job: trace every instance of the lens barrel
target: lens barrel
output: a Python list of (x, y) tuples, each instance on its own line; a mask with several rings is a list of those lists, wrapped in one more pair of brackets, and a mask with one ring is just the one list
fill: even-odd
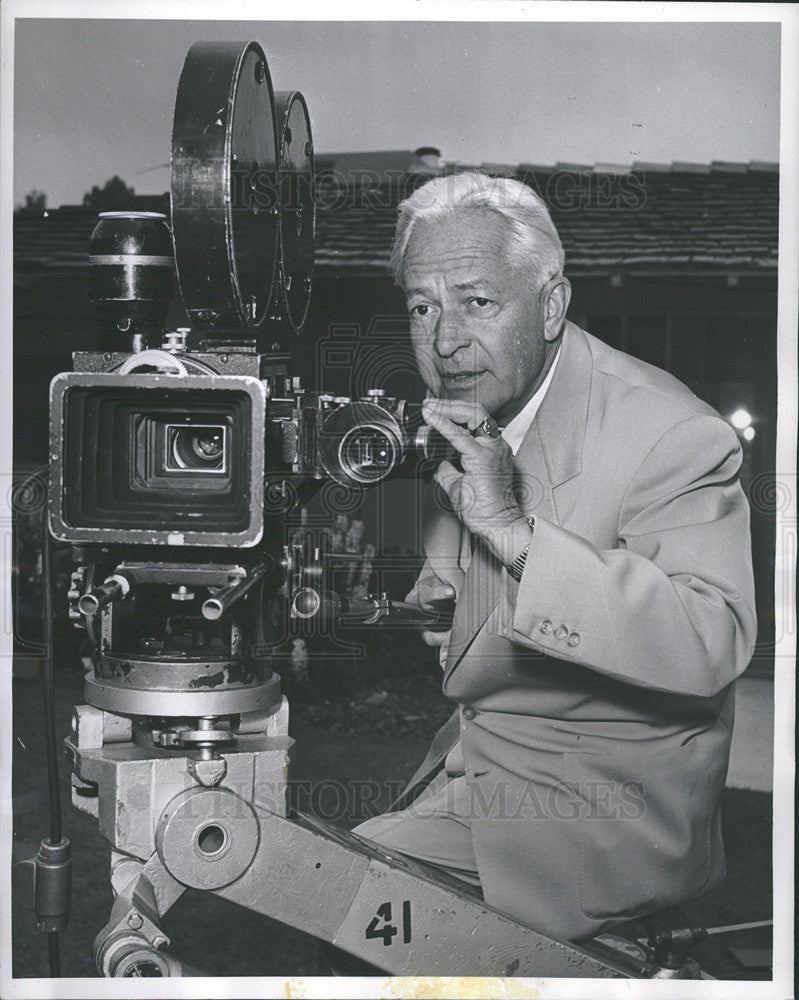
[(110, 347), (121, 349), (144, 350), (150, 342), (160, 342), (173, 293), (174, 279), (174, 263), (171, 234), (165, 215), (151, 212), (108, 212), (100, 214), (90, 240), (90, 298), (97, 310), (103, 335)]

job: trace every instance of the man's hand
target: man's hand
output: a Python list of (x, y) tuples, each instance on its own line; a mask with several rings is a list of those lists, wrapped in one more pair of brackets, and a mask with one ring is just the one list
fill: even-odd
[(454, 511), (471, 533), (483, 539), (503, 564), (509, 565), (530, 541), (530, 528), (513, 494), (513, 454), (504, 439), (485, 436), (473, 437), (471, 432), (489, 416), (481, 405), (462, 401), (428, 399), (423, 402), (422, 413), (425, 421), (451, 443), (460, 454), (463, 473), (458, 472), (449, 461), (442, 461), (433, 477), (448, 496)]
[[(451, 585), (443, 583), (437, 576), (427, 576), (417, 582), (414, 588), (405, 598), (408, 603), (427, 604), (440, 601), (451, 600), (455, 598), (455, 590)], [(427, 645), (440, 647), (447, 641), (450, 634), (449, 630), (441, 631), (422, 630), (421, 635), (423, 640)]]

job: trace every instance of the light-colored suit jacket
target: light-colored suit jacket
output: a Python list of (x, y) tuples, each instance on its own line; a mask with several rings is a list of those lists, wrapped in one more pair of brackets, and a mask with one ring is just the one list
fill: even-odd
[(445, 664), (443, 691), (460, 706), (460, 737), (466, 776), (472, 788), (471, 834), (486, 901), (548, 933), (577, 941), (616, 923), (684, 900), (719, 885), (725, 871), (720, 829), (720, 801), (727, 770), (734, 703), (734, 681), (751, 659), (756, 630), (747, 503), (737, 477), (742, 453), (735, 433), (719, 415), (668, 374), (610, 348), (568, 322), (554, 380), (515, 458), (517, 497), (526, 515), (535, 515), (535, 528), (521, 582), (517, 585), (482, 543), (475, 544), (464, 573), (468, 539), (439, 490), (432, 491), (425, 526), (426, 573), (453, 584), (459, 596)]

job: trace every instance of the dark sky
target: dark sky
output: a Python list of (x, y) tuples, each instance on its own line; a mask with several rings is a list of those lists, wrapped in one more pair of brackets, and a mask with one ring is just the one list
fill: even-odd
[(239, 39), (260, 41), (267, 54), (275, 89), (301, 89), (312, 113), (316, 151), (321, 152), (439, 146), (445, 158), (469, 162), (584, 162), (778, 160), (779, 147), (779, 24), (769, 23), (602, 23), (394, 22), (95, 20), (16, 20), (14, 202), (35, 187), (47, 192), (50, 205), (79, 202), (87, 189), (118, 173), (140, 193), (165, 191), (169, 185), (168, 161), (174, 98), (184, 55), (194, 40)]

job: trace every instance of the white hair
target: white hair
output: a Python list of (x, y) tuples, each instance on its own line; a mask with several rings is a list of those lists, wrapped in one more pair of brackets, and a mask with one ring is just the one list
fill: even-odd
[(490, 176), (473, 170), (431, 179), (400, 204), (395, 236), (389, 259), (389, 268), (399, 286), (403, 283), (404, 259), (410, 237), (418, 220), (442, 220), (460, 211), (473, 208), (484, 208), (495, 212), (507, 221), (509, 234), (508, 256), (518, 266), (530, 270), (539, 287), (562, 273), (565, 256), (560, 239), (545, 204), (529, 186), (511, 178)]

